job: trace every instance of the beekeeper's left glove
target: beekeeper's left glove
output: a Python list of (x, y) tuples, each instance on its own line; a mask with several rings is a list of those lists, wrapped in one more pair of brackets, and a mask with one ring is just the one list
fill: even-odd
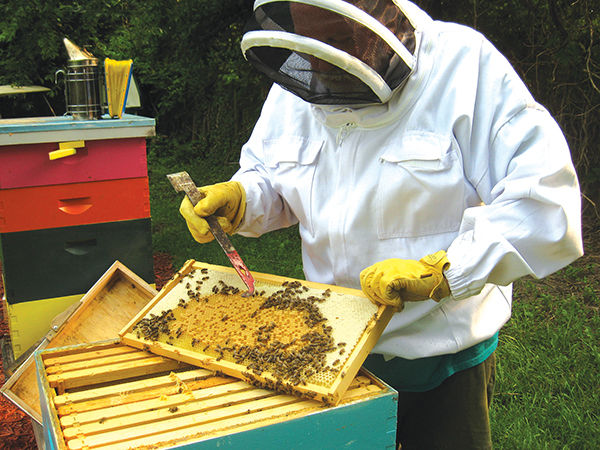
[(404, 308), (404, 302), (413, 301), (420, 301), (431, 299), (438, 301), (450, 294), (450, 289), (447, 281), (442, 272), (450, 266), (445, 250), (441, 250), (433, 254), (425, 256), (420, 260), (388, 259), (369, 266), (360, 273), (361, 286), (364, 293), (375, 303), (379, 303), (396, 307), (400, 311)]

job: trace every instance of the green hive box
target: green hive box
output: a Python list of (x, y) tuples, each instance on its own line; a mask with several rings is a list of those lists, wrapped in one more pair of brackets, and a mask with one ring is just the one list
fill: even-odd
[(0, 245), (2, 249), (5, 294), (8, 304), (13, 304), (42, 299), (60, 297), (85, 293), (115, 260), (119, 260), (151, 285), (154, 281), (151, 234), (150, 230), (151, 219), (141, 219), (68, 227), (8, 233), (0, 235)]

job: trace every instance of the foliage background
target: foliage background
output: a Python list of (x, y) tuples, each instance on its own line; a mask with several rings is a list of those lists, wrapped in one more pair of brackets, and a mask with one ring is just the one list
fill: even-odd
[[(216, 242), (199, 247), (190, 237), (176, 210), (181, 196), (173, 192), (164, 175), (186, 169), (199, 185), (222, 181), (234, 174), (241, 145), (247, 140), (269, 86), (244, 60), (238, 47), (244, 24), (252, 9), (252, 0), (0, 0), (0, 84), (50, 86), (46, 104), (39, 95), (0, 98), (1, 117), (40, 116), (65, 112), (63, 87), (54, 84), (54, 72), (66, 65), (67, 55), (61, 40), (66, 37), (101, 58), (134, 59), (134, 76), (142, 93), (142, 108), (136, 112), (156, 119), (157, 136), (149, 141), (148, 154), (154, 250), (172, 255), (176, 269), (188, 258), (228, 265)], [(435, 18), (467, 24), (481, 31), (509, 58), (536, 98), (557, 118), (569, 142), (582, 187), (587, 256), (545, 280), (523, 279), (515, 284), (514, 316), (500, 334), (497, 394), (491, 411), (495, 446), (509, 449), (600, 448), (600, 398), (598, 369), (600, 362), (600, 310), (598, 245), (600, 188), (600, 17), (596, 0), (422, 0), (416, 1)], [(233, 236), (233, 243), (253, 270), (303, 278), (297, 231), (294, 227), (251, 240)]]

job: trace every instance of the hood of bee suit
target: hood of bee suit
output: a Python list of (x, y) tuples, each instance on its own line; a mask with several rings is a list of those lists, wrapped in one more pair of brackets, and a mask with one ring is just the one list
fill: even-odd
[(244, 57), (256, 68), (277, 84), (308, 102), (319, 105), (364, 105), (381, 104), (389, 101), (395, 89), (403, 83), (415, 68), (419, 36), (412, 18), (413, 5), (403, 0), (295, 0), (291, 1), (271, 0), (256, 0), (254, 4), (254, 14), (246, 26), (241, 44)]

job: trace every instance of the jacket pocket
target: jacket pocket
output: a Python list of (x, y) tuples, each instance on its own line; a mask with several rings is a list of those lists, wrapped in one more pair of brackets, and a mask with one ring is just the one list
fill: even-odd
[(381, 174), (377, 187), (376, 206), (378, 237), (384, 239), (403, 237), (415, 237), (455, 231), (459, 228), (463, 213), (465, 201), (465, 190), (463, 170), (457, 146), (450, 137), (423, 132), (411, 132), (402, 136), (398, 143), (384, 148), (380, 158)]
[(323, 141), (307, 139), (295, 136), (284, 136), (276, 139), (263, 140), (263, 145), (265, 164), (269, 170), (272, 186), (276, 190), (304, 228), (313, 234), (312, 205), (314, 178), (316, 165)]

